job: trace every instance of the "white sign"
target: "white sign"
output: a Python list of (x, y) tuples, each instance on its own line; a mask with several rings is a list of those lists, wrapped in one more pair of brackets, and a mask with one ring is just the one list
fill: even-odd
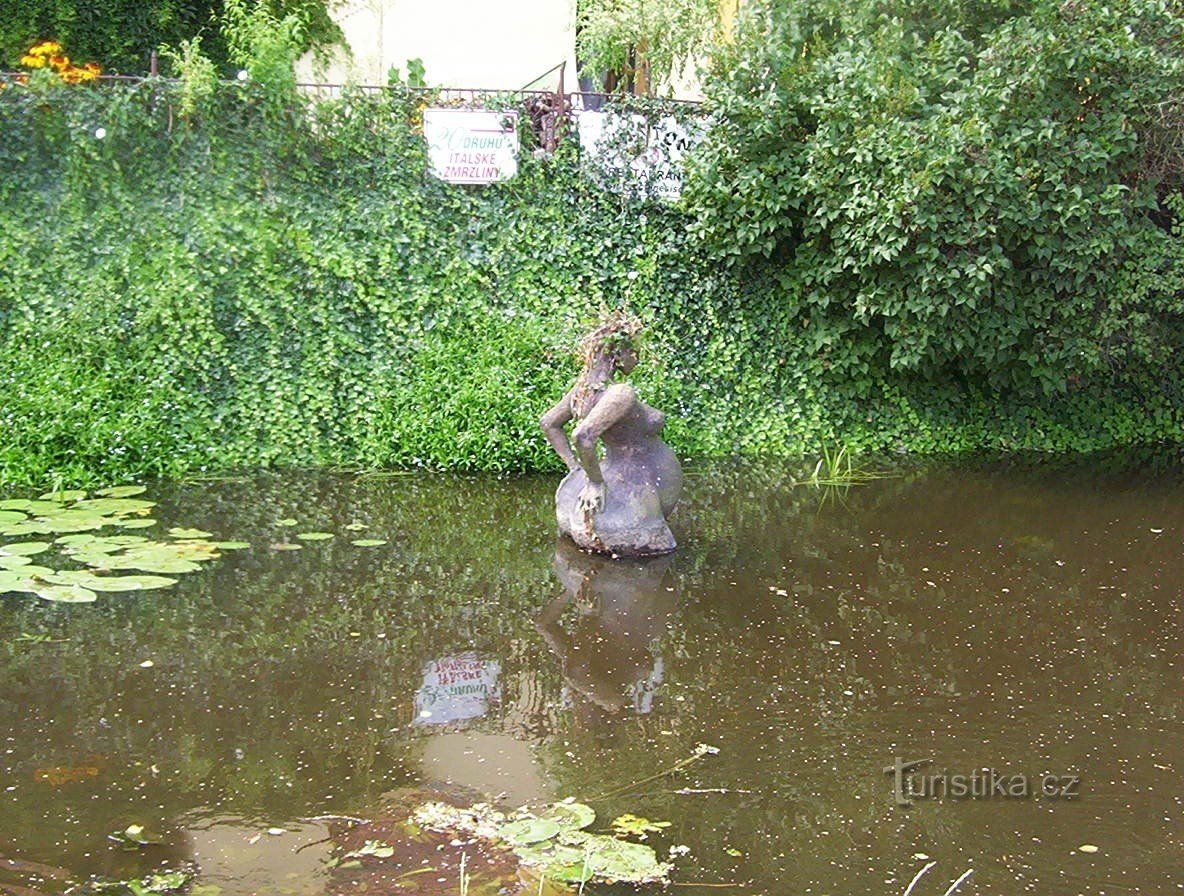
[(517, 112), (497, 112), (439, 108), (430, 108), (423, 111), (424, 134), (427, 144), (432, 173), (444, 181), (465, 184), (487, 184), (516, 176), (519, 145)]
[(683, 156), (703, 137), (703, 128), (695, 122), (680, 123), (672, 116), (664, 116), (649, 126), (642, 115), (586, 111), (579, 113), (577, 126), (581, 145), (587, 159), (606, 186), (623, 191), (636, 191), (645, 196), (658, 197), (672, 201), (681, 196), (684, 180)]
[(495, 660), (482, 660), (472, 651), (450, 657), (429, 661), (423, 668), (423, 682), (415, 697), (416, 725), (448, 724), (485, 715), (490, 705), (500, 702), (500, 663)]

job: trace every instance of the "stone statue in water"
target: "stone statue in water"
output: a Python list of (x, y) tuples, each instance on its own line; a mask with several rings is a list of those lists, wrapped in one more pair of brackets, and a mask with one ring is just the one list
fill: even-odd
[[(677, 546), (666, 520), (680, 496), (682, 477), (680, 463), (661, 437), (666, 415), (642, 402), (631, 385), (617, 379), (632, 372), (638, 361), (637, 338), (641, 324), (621, 312), (612, 314), (580, 342), (583, 368), (573, 388), (542, 417), (541, 424), (547, 438), (569, 470), (556, 492), (556, 510), (559, 528), (581, 548), (595, 552), (632, 557), (669, 553)], [(564, 428), (572, 419), (576, 421), (570, 442)], [(601, 459), (597, 443), (603, 443), (605, 453)]]

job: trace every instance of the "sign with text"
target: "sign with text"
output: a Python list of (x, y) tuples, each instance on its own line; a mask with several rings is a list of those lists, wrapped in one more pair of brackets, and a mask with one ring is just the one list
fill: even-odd
[(438, 108), (430, 108), (423, 111), (423, 127), (433, 174), (444, 181), (463, 184), (488, 184), (516, 176), (519, 145), (517, 113)]
[(638, 113), (626, 114), (611, 112), (585, 111), (578, 114), (577, 128), (584, 157), (595, 174), (606, 187), (624, 192), (633, 192), (648, 197), (675, 201), (681, 194), (684, 180), (683, 157), (703, 136), (703, 126), (697, 121), (678, 122), (673, 116), (664, 116), (651, 123)]
[(491, 705), (500, 702), (500, 663), (495, 660), (481, 659), (474, 651), (429, 661), (422, 670), (423, 682), (415, 697), (416, 725), (435, 725), (448, 724), (485, 715)]

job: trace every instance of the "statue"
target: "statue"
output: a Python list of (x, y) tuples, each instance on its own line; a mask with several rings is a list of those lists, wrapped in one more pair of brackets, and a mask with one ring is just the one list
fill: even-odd
[[(660, 437), (666, 415), (642, 402), (631, 385), (617, 380), (618, 375), (628, 375), (637, 365), (639, 322), (621, 312), (614, 312), (580, 342), (583, 368), (573, 388), (541, 418), (541, 425), (548, 440), (570, 471), (556, 491), (556, 513), (560, 530), (584, 550), (629, 557), (656, 555), (674, 551), (677, 545), (666, 521), (680, 496), (682, 477), (679, 461)], [(572, 420), (577, 421), (570, 442), (563, 428)], [(598, 442), (604, 445), (604, 458), (599, 457)]]

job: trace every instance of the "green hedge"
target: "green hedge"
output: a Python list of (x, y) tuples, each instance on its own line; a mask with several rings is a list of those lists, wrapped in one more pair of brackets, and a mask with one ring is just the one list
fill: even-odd
[[(278, 105), (266, 84), (225, 85), (183, 114), (177, 86), (160, 81), (95, 89), (12, 85), (0, 91), (0, 481), (10, 484), (82, 483), (265, 466), (335, 465), (505, 471), (558, 468), (535, 423), (577, 370), (570, 349), (599, 308), (626, 304), (649, 323), (648, 363), (637, 371), (643, 395), (670, 413), (669, 439), (684, 456), (813, 452), (823, 440), (841, 439), (853, 448), (935, 452), (999, 447), (1086, 450), (1180, 435), (1179, 375), (1165, 368), (1094, 377), (1051, 399), (1036, 389), (994, 387), (988, 379), (894, 369), (840, 341), (820, 345), (776, 263), (728, 270), (689, 232), (690, 215), (682, 207), (622, 197), (586, 176), (573, 139), (547, 160), (525, 147), (519, 178), (487, 187), (450, 186), (428, 176), (415, 96), (393, 92), (380, 97), (352, 93), (311, 107)], [(1180, 266), (1169, 240), (1152, 274), (1129, 269), (1131, 301)]]

